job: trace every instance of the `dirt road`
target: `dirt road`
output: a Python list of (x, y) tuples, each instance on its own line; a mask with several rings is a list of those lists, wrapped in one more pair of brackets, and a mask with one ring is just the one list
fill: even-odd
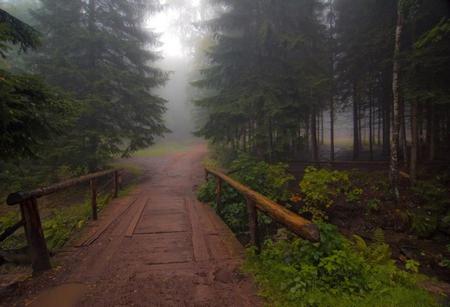
[(203, 179), (201, 161), (206, 151), (204, 145), (195, 145), (189, 151), (158, 158), (134, 158), (133, 162), (145, 171), (144, 180), (129, 196), (116, 200), (103, 211), (98, 222), (94, 223), (61, 254), (54, 260), (57, 269), (26, 282), (15, 291), (14, 295), (2, 301), (7, 305), (52, 306), (254, 306), (261, 305), (252, 282), (240, 272), (239, 267), (243, 258), (243, 249), (229, 230), (209, 207), (196, 201), (194, 189)]

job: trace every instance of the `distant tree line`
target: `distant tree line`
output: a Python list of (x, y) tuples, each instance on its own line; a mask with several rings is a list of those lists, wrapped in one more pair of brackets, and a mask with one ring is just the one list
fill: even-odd
[[(215, 45), (206, 51), (208, 63), (195, 85), (213, 93), (195, 102), (208, 115), (198, 134), (235, 151), (246, 151), (263, 159), (274, 160), (308, 158), (315, 160), (320, 159), (320, 150), (326, 150), (330, 160), (335, 160), (335, 119), (337, 111), (350, 110), (352, 114), (353, 138), (353, 159), (375, 159), (376, 154), (392, 158), (392, 180), (395, 185), (399, 162), (408, 165), (414, 181), (418, 162), (448, 157), (450, 138), (450, 3), (445, 0), (426, 1), (416, 0), (365, 0), (361, 1), (343, 0), (318, 1), (314, 0), (213, 0), (222, 11), (218, 16), (206, 24)], [(324, 133), (324, 116), (330, 116), (329, 136)], [(362, 151), (367, 152), (367, 157), (361, 157)], [(329, 145), (321, 145), (327, 139)]]
[[(102, 167), (113, 157), (124, 155), (153, 143), (155, 137), (167, 132), (162, 117), (165, 110), (165, 100), (153, 94), (152, 89), (164, 84), (168, 74), (152, 65), (159, 57), (152, 49), (158, 42), (156, 34), (143, 28), (147, 13), (159, 9), (159, 1), (133, 0), (43, 0), (38, 4), (34, 1), (30, 1), (31, 12), (28, 17), (32, 27), (4, 10), (0, 10), (0, 55), (4, 58), (0, 63), (0, 100), (1, 116), (0, 157), (1, 181), (12, 180), (13, 174), (20, 177), (25, 175), (25, 169), (51, 177), (62, 169), (78, 173), (93, 171)], [(34, 50), (25, 56), (22, 51)], [(9, 7), (15, 8), (10, 2)], [(25, 9), (22, 2), (21, 9)]]

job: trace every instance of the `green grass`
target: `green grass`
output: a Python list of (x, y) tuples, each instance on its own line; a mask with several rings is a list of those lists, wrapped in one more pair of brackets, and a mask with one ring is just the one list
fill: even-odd
[(137, 151), (131, 156), (138, 157), (158, 157), (167, 155), (171, 154), (184, 152), (188, 150), (192, 144), (189, 142), (162, 142), (151, 146), (151, 147)]

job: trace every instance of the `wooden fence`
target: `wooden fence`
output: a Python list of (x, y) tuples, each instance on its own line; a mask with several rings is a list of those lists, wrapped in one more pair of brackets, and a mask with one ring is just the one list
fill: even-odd
[(217, 183), (216, 200), (219, 210), (219, 212), (222, 205), (221, 200), (222, 186), (222, 182), (225, 182), (239, 192), (246, 198), (249, 221), (248, 220), (251, 244), (256, 245), (259, 249), (260, 245), (258, 231), (257, 209), (261, 211), (294, 233), (307, 240), (314, 242), (320, 241), (320, 233), (318, 227), (314, 224), (282, 206), (274, 202), (266, 197), (242, 184), (228, 176), (221, 171), (206, 167), (205, 170), (205, 178), (207, 181), (210, 174), (215, 177)]
[(42, 227), (38, 206), (37, 199), (43, 196), (52, 194), (75, 186), (90, 181), (92, 214), (93, 219), (97, 220), (97, 179), (112, 175), (114, 184), (113, 193), (114, 198), (118, 196), (120, 170), (114, 169), (90, 174), (77, 178), (58, 183), (47, 187), (40, 188), (26, 192), (18, 192), (10, 194), (7, 199), (7, 204), (11, 206), (19, 204), (21, 212), (21, 221), (5, 230), (0, 236), (0, 242), (7, 238), (22, 226), (24, 227), (32, 265), (33, 273), (41, 272), (51, 268), (49, 254)]

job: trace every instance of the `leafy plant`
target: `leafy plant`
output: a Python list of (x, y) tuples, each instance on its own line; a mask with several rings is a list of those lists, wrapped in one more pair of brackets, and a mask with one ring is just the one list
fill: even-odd
[(420, 262), (419, 264), (419, 262), (412, 259), (407, 259), (405, 263), (405, 268), (409, 271), (416, 273), (420, 272), (419, 271)]
[(299, 185), (304, 198), (305, 206), (301, 210), (311, 212), (316, 220), (325, 219), (327, 218), (325, 211), (334, 205), (335, 201), (340, 197), (344, 197), (347, 202), (358, 202), (361, 198), (363, 191), (361, 188), (353, 187), (348, 172), (342, 171), (323, 169), (318, 169), (314, 167), (306, 167), (304, 176)]
[(246, 271), (252, 273), (260, 287), (262, 295), (269, 300), (270, 305), (277, 306), (423, 306), (437, 306), (435, 299), (424, 290), (420, 289), (416, 283), (422, 278), (418, 275), (402, 271), (396, 267), (393, 261), (389, 259), (390, 251), (386, 244), (382, 243), (368, 244), (360, 237), (355, 237), (353, 242), (346, 239), (332, 225), (320, 223), (321, 236), (321, 243), (312, 243), (297, 238), (290, 240), (266, 241), (260, 254), (256, 254), (254, 249), (249, 249), (247, 259), (244, 267)]

